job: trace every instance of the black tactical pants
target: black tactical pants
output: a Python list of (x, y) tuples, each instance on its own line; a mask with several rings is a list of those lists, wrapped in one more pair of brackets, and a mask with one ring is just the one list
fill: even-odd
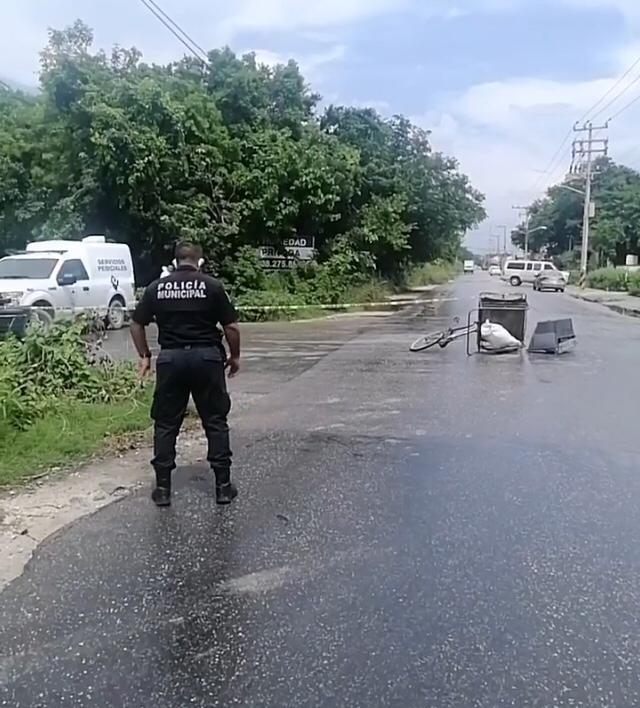
[(152, 463), (159, 481), (170, 479), (171, 471), (175, 468), (176, 442), (186, 411), (190, 395), (192, 396), (205, 431), (208, 443), (208, 461), (218, 476), (228, 474), (232, 455), (230, 447), (227, 418), (230, 408), (230, 399), (227, 392), (224, 366), (221, 353), (218, 348), (193, 348), (162, 350), (156, 363), (156, 385), (151, 415), (155, 422), (154, 433), (154, 456)]

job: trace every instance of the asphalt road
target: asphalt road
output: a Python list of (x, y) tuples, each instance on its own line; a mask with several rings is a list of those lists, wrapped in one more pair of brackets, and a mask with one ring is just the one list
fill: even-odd
[[(386, 317), (385, 313), (360, 315), (334, 316), (326, 319), (302, 320), (292, 322), (242, 323), (242, 376), (230, 382), (232, 393), (254, 400), (255, 396), (260, 396), (270, 393), (316, 364), (326, 356), (342, 346), (348, 341)], [(127, 327), (121, 330), (108, 332), (103, 348), (115, 360), (138, 359)], [(146, 332), (152, 353), (156, 354), (158, 350), (155, 327), (151, 325)]]
[(465, 355), (463, 342), (420, 354), (409, 354), (408, 345), (417, 334), (472, 308), (479, 289), (503, 287), (478, 273), (452, 288), (453, 301), (424, 306), (423, 310), (365, 323), (356, 319), (322, 357), (267, 392), (235, 418), (236, 476), (242, 495), (232, 508), (216, 509), (207, 472), (196, 468), (179, 469), (174, 504), (169, 511), (156, 510), (143, 492), (85, 518), (43, 544), (24, 574), (0, 595), (0, 705), (18, 708), (73, 706), (171, 707), (198, 706), (412, 706), (421, 707), (640, 706), (640, 485), (637, 426), (639, 322), (562, 295), (529, 293), (529, 325), (539, 319), (572, 316), (578, 337), (577, 350), (563, 357)]

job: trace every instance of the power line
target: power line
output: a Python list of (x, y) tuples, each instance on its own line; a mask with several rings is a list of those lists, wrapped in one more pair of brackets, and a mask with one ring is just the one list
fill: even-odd
[(207, 58), (207, 54), (201, 46), (196, 42), (166, 13), (160, 7), (154, 0), (139, 0), (171, 33), (198, 59), (208, 68), (211, 68)]
[[(573, 127), (571, 127), (563, 138), (558, 148), (551, 159), (547, 167), (536, 180), (533, 185), (531, 191), (536, 191), (545, 175), (553, 174), (559, 165), (562, 159), (562, 151), (569, 141), (573, 133)], [(577, 123), (581, 123), (597, 108), (618, 88), (635, 68), (640, 65), (640, 57), (637, 58), (626, 70), (622, 75), (592, 106), (578, 119)], [(602, 108), (593, 118), (597, 117), (600, 113), (613, 104), (640, 79), (640, 74), (621, 92), (611, 101)]]
[[(621, 85), (624, 80), (640, 63), (640, 56), (608, 90), (577, 122), (581, 122), (585, 120), (607, 97), (613, 93), (617, 87)], [(599, 111), (596, 115), (592, 116), (592, 120), (596, 118), (600, 113)], [(611, 104), (607, 104), (602, 110), (604, 110)], [(616, 102), (615, 100), (610, 103)]]
[(612, 121), (615, 119), (632, 106), (639, 101), (640, 101), (640, 95), (638, 95), (610, 118), (609, 120)]
[(158, 3), (153, 0), (147, 0), (147, 2), (153, 6), (174, 28), (178, 31), (195, 47), (199, 50), (205, 59), (208, 58), (208, 52), (199, 44), (184, 30), (160, 7)]
[(562, 140), (558, 148), (549, 162), (546, 168), (541, 173), (533, 184), (531, 191), (537, 191), (538, 188), (545, 175), (552, 174), (558, 167), (562, 158), (563, 151), (573, 133), (573, 127), (571, 127)]
[(615, 104), (617, 100), (623, 96), (629, 89), (640, 81), (640, 74), (631, 82), (610, 101), (604, 106), (596, 113), (592, 116), (592, 120), (594, 120), (599, 116), (603, 114), (608, 108)]

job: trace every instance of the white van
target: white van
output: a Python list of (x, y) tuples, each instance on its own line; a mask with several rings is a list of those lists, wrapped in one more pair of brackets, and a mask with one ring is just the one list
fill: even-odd
[(563, 271), (559, 271), (553, 263), (549, 261), (535, 261), (520, 259), (508, 259), (504, 265), (502, 279), (509, 282), (512, 286), (519, 286), (523, 283), (533, 283), (536, 278), (541, 272), (551, 270), (560, 272), (568, 283), (570, 273)]
[(0, 298), (12, 306), (33, 307), (39, 318), (47, 323), (56, 317), (66, 316), (86, 310), (104, 312), (110, 326), (115, 329), (121, 328), (126, 320), (126, 313), (135, 306), (135, 293), (133, 263), (129, 247), (124, 244), (108, 243), (104, 236), (89, 236), (80, 241), (54, 240), (29, 243), (25, 252), (0, 259)]

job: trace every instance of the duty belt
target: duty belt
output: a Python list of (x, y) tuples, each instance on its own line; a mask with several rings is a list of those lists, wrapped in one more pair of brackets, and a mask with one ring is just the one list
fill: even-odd
[(166, 346), (161, 347), (161, 350), (181, 350), (204, 349), (216, 349), (218, 345), (211, 343), (207, 344), (188, 344), (180, 345), (178, 344)]

